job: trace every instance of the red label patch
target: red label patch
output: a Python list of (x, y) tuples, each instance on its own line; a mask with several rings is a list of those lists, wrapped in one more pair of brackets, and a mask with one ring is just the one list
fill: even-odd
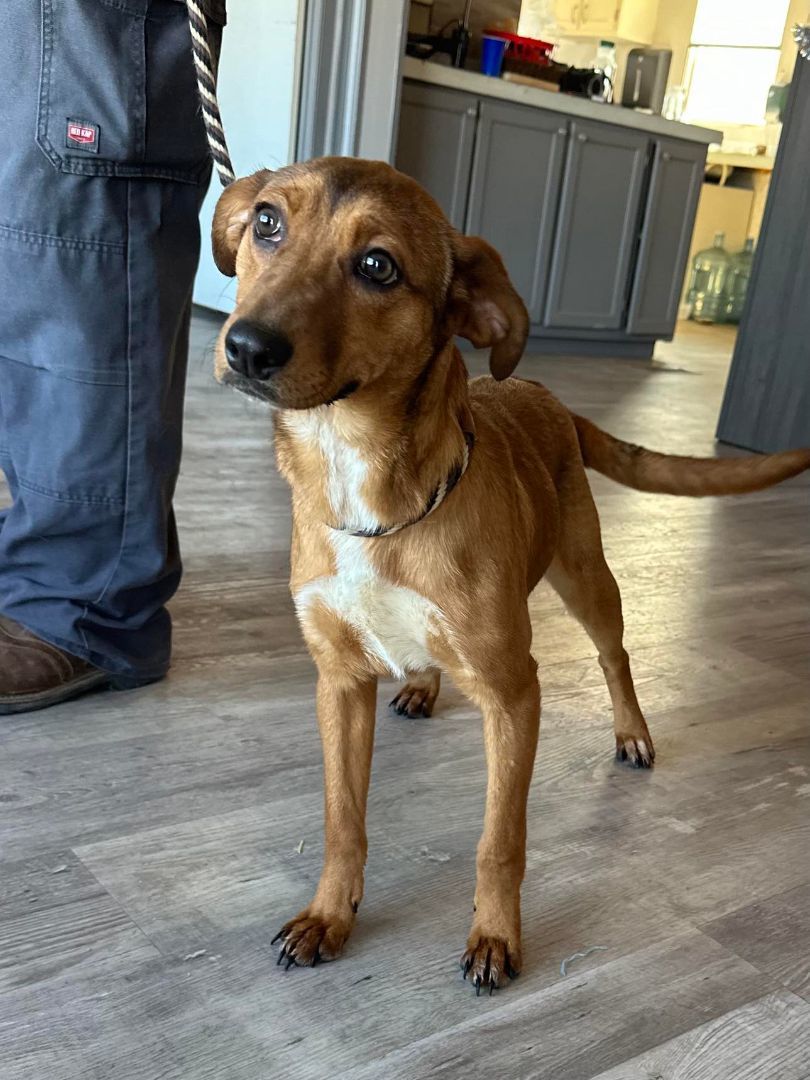
[(94, 153), (98, 153), (99, 126), (89, 122), (67, 118), (66, 135), (66, 148), (71, 149), (77, 149)]
[(96, 132), (94, 128), (70, 123), (68, 126), (68, 138), (75, 142), (83, 144), (94, 144), (96, 137)]

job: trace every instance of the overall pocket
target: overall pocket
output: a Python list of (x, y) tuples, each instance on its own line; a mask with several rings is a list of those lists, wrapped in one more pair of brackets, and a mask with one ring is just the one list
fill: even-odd
[[(42, 59), (36, 142), (59, 171), (84, 175), (172, 179), (196, 183), (206, 174), (209, 160), (193, 64), (186, 7), (175, 0), (42, 0)], [(214, 26), (217, 47), (221, 27)]]

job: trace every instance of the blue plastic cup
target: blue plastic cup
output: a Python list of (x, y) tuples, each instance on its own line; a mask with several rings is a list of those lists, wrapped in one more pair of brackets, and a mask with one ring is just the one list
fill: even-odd
[(500, 77), (506, 49), (508, 42), (502, 38), (483, 34), (482, 39), (482, 48), (480, 69), (483, 74), (494, 77)]

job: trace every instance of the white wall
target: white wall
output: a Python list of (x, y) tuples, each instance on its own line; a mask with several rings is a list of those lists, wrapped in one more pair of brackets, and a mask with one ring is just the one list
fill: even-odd
[[(296, 63), (300, 0), (238, 0), (228, 5), (228, 23), (224, 32), (218, 86), (219, 101), (231, 155), (237, 177), (263, 167), (277, 167), (291, 162), (297, 89)], [(236, 283), (218, 273), (211, 254), (210, 233), (214, 207), (222, 188), (215, 173), (201, 213), (202, 253), (194, 291), (194, 302), (228, 313), (233, 307)]]

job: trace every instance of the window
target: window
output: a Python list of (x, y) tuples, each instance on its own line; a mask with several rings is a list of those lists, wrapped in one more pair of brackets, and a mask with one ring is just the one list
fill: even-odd
[(782, 40), (790, 0), (698, 0), (686, 65), (685, 82), (688, 91), (683, 120), (722, 124), (764, 124), (768, 89), (777, 77)]

